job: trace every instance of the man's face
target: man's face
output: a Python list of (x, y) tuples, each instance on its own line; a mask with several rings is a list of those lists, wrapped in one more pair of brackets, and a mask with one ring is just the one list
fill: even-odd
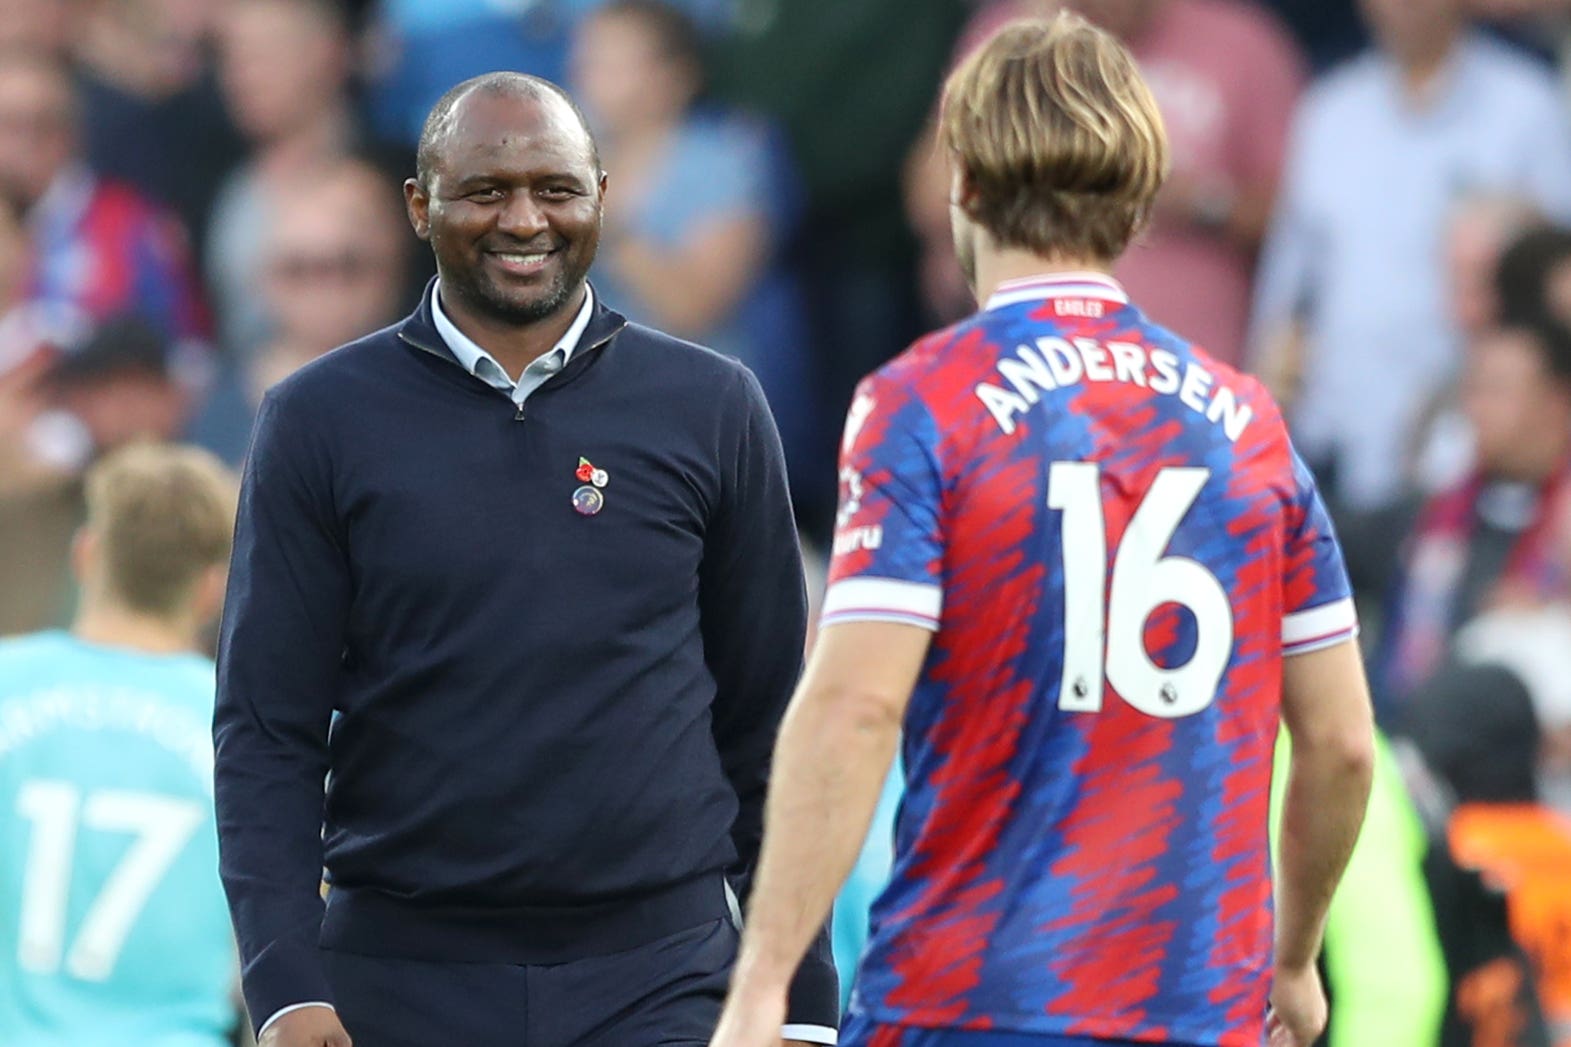
[(686, 69), (661, 51), (658, 40), (643, 19), (636, 15), (603, 14), (590, 17), (575, 36), (572, 54), (572, 78), (579, 101), (587, 108), (599, 131), (614, 136), (668, 121), (688, 108), (697, 85)]
[(375, 172), (347, 169), (290, 194), (282, 203), (267, 237), (263, 290), (265, 301), (282, 337), (299, 347), (325, 351), (391, 322), (398, 308), (404, 280), (404, 230), (389, 202), (390, 186), (377, 181)]
[(1471, 346), (1462, 391), (1462, 406), (1474, 433), (1476, 458), (1482, 471), (1498, 478), (1535, 482), (1555, 466), (1571, 423), (1571, 407), (1560, 383), (1547, 374), (1542, 357), (1530, 333), (1512, 330), (1487, 333)]
[(428, 187), (411, 180), (405, 186), (410, 218), (417, 234), (431, 243), (445, 295), (503, 324), (527, 324), (552, 315), (571, 303), (588, 274), (599, 242), (605, 181), (593, 161), (590, 140), (567, 103), (547, 92), (535, 97), (475, 90), (457, 103), (449, 129), (439, 144)]
[(63, 74), (33, 61), (0, 65), (0, 193), (24, 210), (36, 203), (74, 153), (74, 133), (70, 87)]
[(167, 376), (131, 368), (118, 370), (68, 384), (57, 393), (58, 404), (78, 418), (91, 434), (94, 446), (101, 451), (108, 451), (139, 440), (166, 441), (176, 439), (183, 428), (190, 405), (190, 396), (180, 385)]
[(282, 0), (247, 0), (235, 6), (219, 24), (218, 43), (220, 78), (229, 107), (242, 131), (263, 143), (278, 138), (309, 122), (320, 110), (342, 92), (346, 80), (345, 45), (332, 24), (302, 6)]

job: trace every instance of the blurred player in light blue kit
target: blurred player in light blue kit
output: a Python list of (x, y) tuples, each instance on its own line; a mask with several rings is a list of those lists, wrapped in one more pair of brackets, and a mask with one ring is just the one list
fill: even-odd
[(213, 664), (195, 651), (221, 600), (234, 514), (234, 483), (215, 458), (194, 449), (139, 444), (115, 453), (93, 468), (87, 483), (88, 522), (76, 539), (73, 564), (83, 593), (72, 631), (52, 631), (0, 641), (0, 1042), (9, 1047), (74, 1047), (109, 1043), (154, 1047), (211, 1047), (226, 1043), (237, 1018), (232, 1000), (236, 959), (218, 868), (212, 794), (210, 726), (215, 689)]

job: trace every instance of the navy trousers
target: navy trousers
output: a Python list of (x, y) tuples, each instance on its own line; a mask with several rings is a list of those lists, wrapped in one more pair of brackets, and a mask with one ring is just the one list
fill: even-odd
[(549, 966), (437, 962), (361, 955), (334, 950), (322, 952), (339, 1016), (357, 1047), (705, 1047), (716, 1025), (740, 937), (730, 921), (722, 918), (624, 952)]

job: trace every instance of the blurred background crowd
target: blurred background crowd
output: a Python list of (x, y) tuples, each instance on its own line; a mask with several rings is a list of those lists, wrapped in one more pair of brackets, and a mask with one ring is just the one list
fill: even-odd
[[(68, 543), (82, 512), (82, 469), (134, 438), (192, 440), (239, 466), (262, 391), (310, 359), (407, 313), (433, 269), (402, 214), (401, 189), (428, 106), (455, 81), (496, 68), (529, 71), (567, 85), (588, 112), (610, 177), (605, 230), (592, 281), (613, 309), (744, 359), (760, 376), (779, 419), (808, 551), (824, 549), (833, 519), (837, 430), (856, 381), (920, 334), (973, 308), (951, 254), (947, 175), (930, 133), (941, 79), (956, 59), (1005, 21), (1070, 5), (1123, 38), (1151, 83), (1173, 142), (1174, 167), (1148, 231), (1116, 273), (1150, 316), (1266, 381), (1284, 403), (1300, 449), (1331, 501), (1356, 578), (1382, 727), (1423, 760), (1404, 780), (1429, 842), (1508, 895), (1508, 921), (1551, 1025), (1571, 1043), (1571, 633), (1571, 56), (1570, 0), (97, 0), (6, 0), (0, 19), (0, 635), (59, 625), (71, 614)], [(1509, 811), (1509, 824), (1456, 815)]]

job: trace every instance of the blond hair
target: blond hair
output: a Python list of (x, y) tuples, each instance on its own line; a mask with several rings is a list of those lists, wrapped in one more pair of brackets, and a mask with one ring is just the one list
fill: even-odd
[(1076, 15), (1064, 11), (1051, 20), (1008, 24), (968, 57), (950, 76), (944, 92), (940, 136), (971, 194), (966, 203), (967, 214), (1002, 247), (1024, 248), (1035, 253), (1112, 261), (1144, 225), (1168, 167), (1168, 146), (1164, 126), (1153, 98), (1128, 52), (1115, 38)]
[(230, 472), (210, 453), (190, 446), (138, 444), (113, 452), (93, 466), (86, 477), (87, 527), (99, 538), (105, 583), (114, 598), (136, 612), (167, 617), (181, 612), (205, 569), (227, 562), (230, 552), (236, 503), (236, 484)]

